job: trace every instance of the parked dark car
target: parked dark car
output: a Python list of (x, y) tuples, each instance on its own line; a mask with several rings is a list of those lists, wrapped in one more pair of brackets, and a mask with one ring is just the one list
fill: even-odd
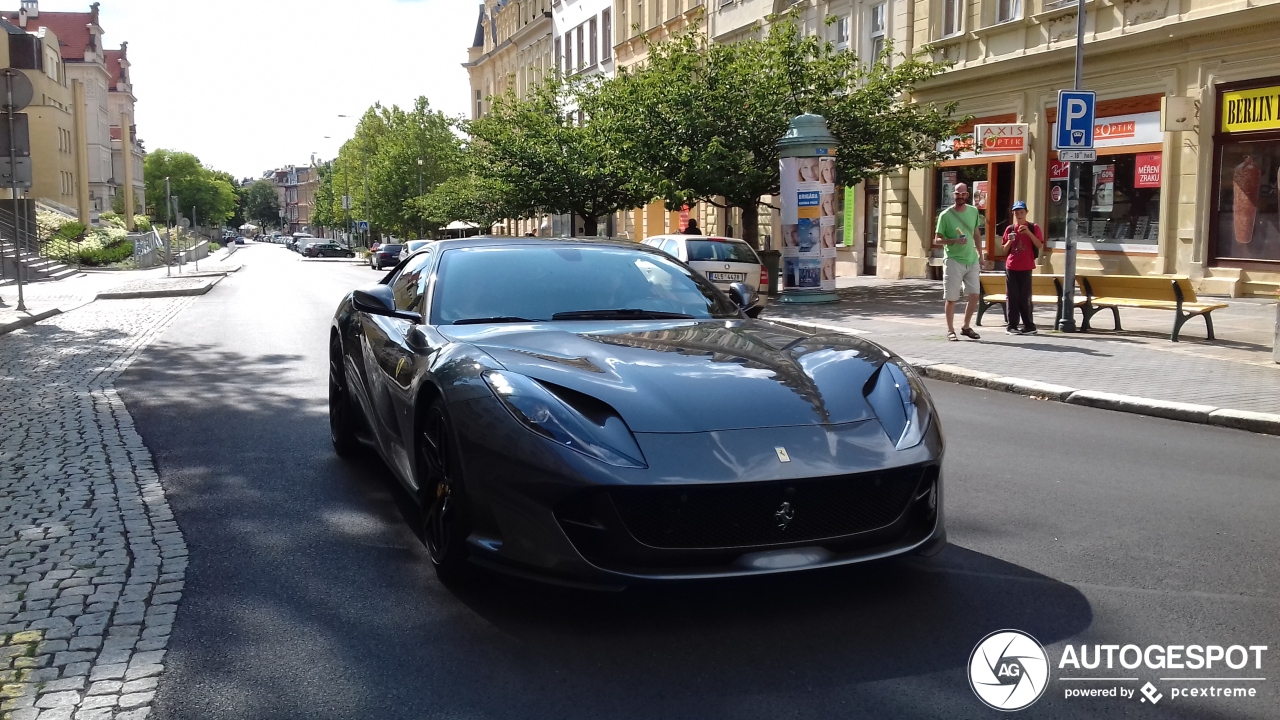
[(334, 243), (315, 243), (307, 245), (303, 254), (308, 257), (336, 257), (355, 258), (354, 251), (344, 246)]
[(371, 251), (370, 258), (370, 266), (376, 270), (381, 270), (386, 267), (391, 267), (396, 265), (399, 261), (399, 256), (403, 247), (401, 244), (381, 244)]
[(928, 393), (911, 366), (885, 348), (853, 335), (804, 331), (745, 317), (757, 298), (744, 283), (723, 292), (679, 260), (631, 242), (505, 238), (443, 240), (411, 256), (377, 285), (350, 293), (338, 307), (330, 331), (329, 403), (331, 436), (336, 452), (347, 456), (370, 444), (423, 507), (421, 529), (434, 567), (443, 580), (458, 577), (468, 562), (552, 581), (617, 587), (639, 582), (776, 573), (827, 567), (904, 554), (934, 554), (945, 545), (942, 493), (943, 436)]

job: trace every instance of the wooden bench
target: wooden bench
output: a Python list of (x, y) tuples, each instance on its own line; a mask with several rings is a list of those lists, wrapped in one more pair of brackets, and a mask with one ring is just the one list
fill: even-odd
[(1121, 330), (1119, 307), (1168, 310), (1176, 312), (1171, 340), (1177, 342), (1183, 325), (1193, 317), (1202, 316), (1206, 322), (1208, 340), (1215, 340), (1210, 312), (1229, 306), (1224, 303), (1200, 303), (1188, 278), (1161, 276), (1077, 276), (1085, 295), (1084, 320), (1080, 330), (1087, 332), (1091, 329), (1091, 317), (1108, 308), (1113, 314), (1115, 330)]
[[(1007, 275), (993, 273), (980, 275), (980, 300), (977, 315), (977, 324), (981, 327), (983, 315), (994, 305), (1001, 305), (1006, 323), (1008, 319), (1007, 300)], [(1061, 277), (1049, 275), (1032, 274), (1032, 305), (1053, 305), (1055, 309), (1055, 322), (1061, 315), (1061, 298), (1062, 292)], [(1075, 307), (1082, 308), (1087, 304), (1082, 293), (1077, 293), (1073, 303)]]

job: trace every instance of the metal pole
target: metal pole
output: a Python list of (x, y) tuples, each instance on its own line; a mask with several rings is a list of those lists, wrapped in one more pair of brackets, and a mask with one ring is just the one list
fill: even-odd
[(17, 159), (16, 141), (14, 132), (13, 89), (13, 74), (15, 70), (10, 69), (5, 75), (6, 79), (7, 119), (10, 142), (9, 152), (11, 179), (11, 195), (13, 202), (13, 214), (15, 257), (15, 275), (18, 291), (18, 303), (16, 309), (22, 312), (27, 310), (24, 300), (21, 253), (22, 249), (21, 234), (19, 229), (18, 210), (18, 196)]
[[(1071, 201), (1073, 188), (1077, 186), (1078, 163), (1070, 162), (1068, 175), (1066, 225), (1064, 234), (1065, 246), (1063, 277), (1063, 294), (1062, 309), (1056, 328), (1063, 332), (1074, 332), (1076, 328), (1074, 318), (1075, 277), (1077, 262), (1077, 244), (1072, 232), (1074, 221)], [(1083, 78), (1084, 39), (1086, 14), (1085, 0), (1078, 0), (1076, 46), (1073, 90), (1082, 90)], [(1058, 107), (1058, 123), (1063, 122), (1062, 116), (1064, 109)], [(1078, 213), (1079, 203), (1078, 197), (1076, 207)]]
[[(193, 231), (197, 226), (196, 217), (197, 219), (196, 211), (196, 207), (197, 206), (193, 205), (192, 212), (192, 225)], [(195, 264), (195, 271), (198, 272), (198, 251), (193, 253), (193, 257)]]
[(172, 251), (172, 212), (170, 178), (166, 176), (166, 276), (171, 277)]

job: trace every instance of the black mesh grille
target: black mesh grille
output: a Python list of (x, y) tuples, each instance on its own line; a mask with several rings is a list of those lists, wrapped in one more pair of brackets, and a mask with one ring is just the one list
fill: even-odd
[(898, 519), (909, 505), (924, 469), (921, 465), (887, 471), (816, 479), (716, 485), (627, 487), (610, 489), (611, 497), (628, 530), (640, 542), (651, 547), (676, 549), (749, 547), (836, 538), (883, 528)]

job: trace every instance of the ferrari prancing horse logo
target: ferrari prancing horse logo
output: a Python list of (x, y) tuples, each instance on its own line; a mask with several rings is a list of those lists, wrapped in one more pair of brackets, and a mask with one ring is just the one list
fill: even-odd
[(785, 447), (775, 447), (775, 451), (780, 462), (783, 463), (788, 463), (791, 461), (788, 452)]
[(779, 510), (775, 513), (775, 517), (778, 523), (779, 528), (785, 530), (794, 519), (795, 514), (794, 509), (790, 502), (783, 502)]

